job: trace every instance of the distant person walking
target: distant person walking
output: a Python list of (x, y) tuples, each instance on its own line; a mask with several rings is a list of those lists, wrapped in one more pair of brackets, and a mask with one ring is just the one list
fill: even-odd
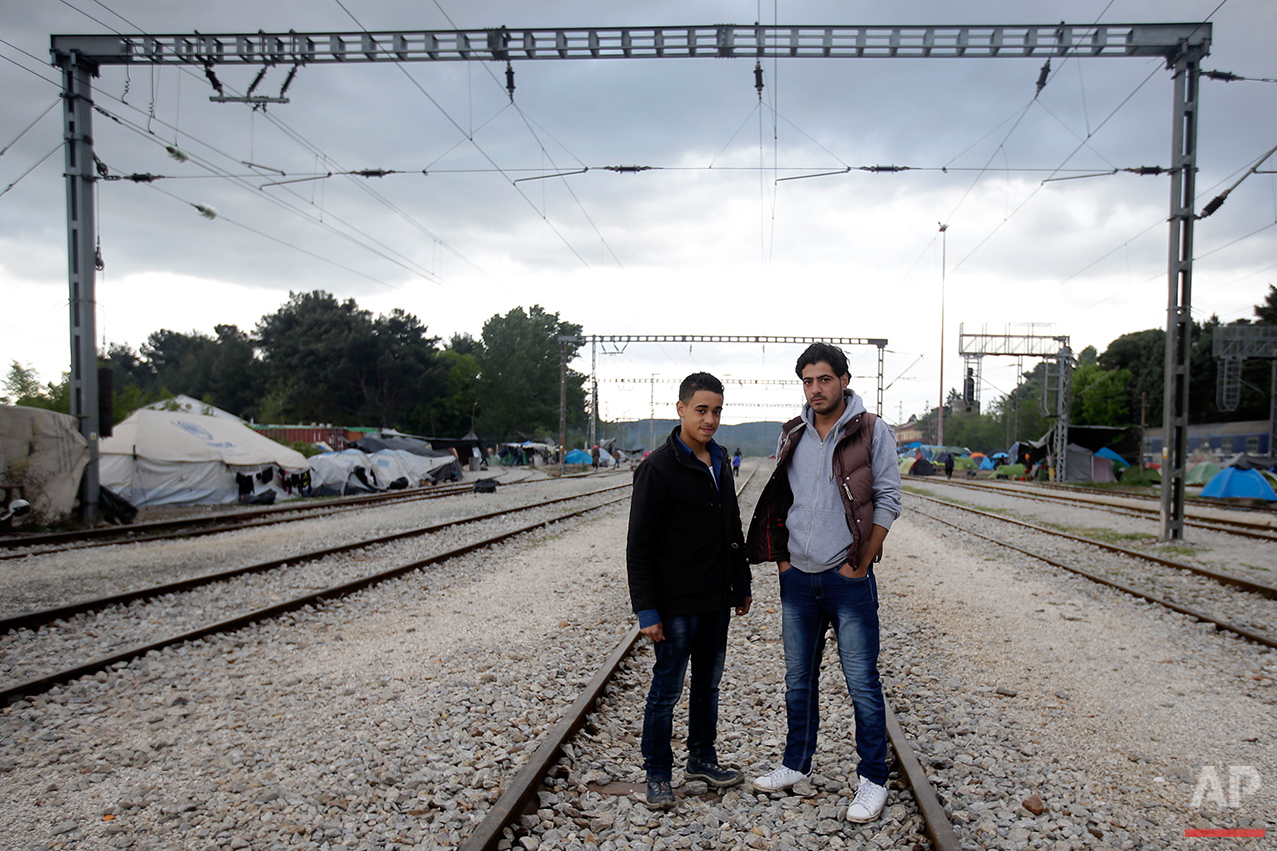
[(741, 449), (737, 448), (732, 459), (733, 478), (738, 477), (742, 461)]
[(597, 444), (593, 446), (591, 453), (592, 463), (593, 470), (598, 470), (600, 463), (600, 450)]
[(746, 560), (738, 505), (724, 450), (711, 439), (719, 426), (723, 402), (722, 382), (708, 373), (693, 373), (681, 382), (677, 410), (681, 424), (635, 469), (627, 543), (627, 569), (631, 602), (642, 633), (653, 641), (655, 660), (643, 721), (641, 748), (646, 776), (646, 804), (653, 809), (670, 809), (677, 803), (671, 787), (673, 710), (680, 699), (689, 662), (691, 670), (684, 779), (699, 779), (719, 789), (742, 783), (743, 772), (719, 764), (716, 749), (719, 685), (724, 666), (730, 614), (745, 615), (751, 606), (750, 569)]
[(892, 432), (885, 422), (866, 411), (863, 400), (848, 387), (850, 378), (845, 354), (837, 346), (815, 342), (802, 353), (795, 366), (807, 400), (800, 416), (784, 424), (778, 444), (776, 467), (759, 500), (749, 530), (747, 553), (751, 563), (774, 561), (778, 564), (786, 674), (787, 739), (781, 766), (753, 781), (754, 788), (769, 792), (784, 790), (809, 777), (816, 748), (819, 719), (818, 685), (826, 631), (832, 624), (843, 674), (853, 703), (860, 783), (846, 816), (853, 823), (877, 819), (887, 799), (888, 755), (884, 700), (877, 665), (879, 646), (878, 596), (873, 567), (890, 527), (901, 511), (900, 478)]
[(944, 470), (947, 478), (951, 480), (955, 464), (953, 453), (946, 453), (944, 457)]

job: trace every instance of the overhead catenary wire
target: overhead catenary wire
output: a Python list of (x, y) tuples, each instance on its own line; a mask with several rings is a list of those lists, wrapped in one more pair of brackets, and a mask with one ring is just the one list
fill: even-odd
[[(365, 185), (363, 190), (381, 204), (438, 243), (464, 263), (479, 272), (486, 275), (485, 271), (455, 248), (431, 232), (397, 206)], [(270, 113), (266, 113), (267, 119), (304, 147), (313, 152), (323, 154), (318, 148)], [(144, 32), (144, 29), (108, 7), (99, 0), (93, 1), (139, 32)], [(119, 30), (93, 17), (65, 0), (59, 1), (119, 35)], [(298, 68), (295, 64), (281, 90), (281, 96), (291, 83)], [(269, 66), (264, 66), (253, 83), (253, 89), (259, 83)], [(190, 68), (180, 67), (181, 72), (192, 77), (199, 77)], [(206, 145), (221, 156), (231, 157), (213, 146)], [(158, 122), (177, 133), (177, 128), (164, 122)], [(127, 106), (131, 106), (121, 99), (112, 98)], [(154, 103), (149, 118), (154, 119)], [(429, 274), (425, 277), (435, 278), (434, 274)], [(394, 251), (387, 246), (387, 250)]]

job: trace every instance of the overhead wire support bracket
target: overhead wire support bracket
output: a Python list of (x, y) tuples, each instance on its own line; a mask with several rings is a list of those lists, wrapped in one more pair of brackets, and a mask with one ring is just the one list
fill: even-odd
[(586, 173), (590, 170), (588, 166), (581, 169), (572, 171), (549, 174), (515, 179), (513, 183), (569, 176)]

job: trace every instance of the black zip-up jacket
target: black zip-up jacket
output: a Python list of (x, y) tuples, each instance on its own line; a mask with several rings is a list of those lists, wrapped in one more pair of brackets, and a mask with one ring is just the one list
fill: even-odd
[(677, 427), (662, 445), (640, 464), (635, 472), (627, 544), (627, 569), (633, 611), (657, 609), (663, 616), (693, 614), (741, 605), (749, 593), (751, 574), (744, 553), (744, 541), (729, 460), (723, 451), (717, 474), (722, 487), (716, 487), (708, 469), (676, 445)]

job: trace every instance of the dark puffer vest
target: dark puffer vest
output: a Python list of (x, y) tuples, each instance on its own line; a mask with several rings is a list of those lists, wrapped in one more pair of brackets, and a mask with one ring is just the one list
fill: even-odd
[[(867, 538), (873, 524), (873, 474), (871, 460), (872, 441), (877, 419), (875, 414), (864, 412), (853, 418), (848, 424), (833, 453), (834, 472), (853, 542), (847, 556), (847, 562), (855, 567), (859, 562), (861, 541)], [(800, 416), (783, 425), (776, 467), (757, 504), (746, 541), (746, 554), (750, 563), (789, 561), (787, 518), (793, 499), (787, 473), (787, 466), (807, 424)]]

